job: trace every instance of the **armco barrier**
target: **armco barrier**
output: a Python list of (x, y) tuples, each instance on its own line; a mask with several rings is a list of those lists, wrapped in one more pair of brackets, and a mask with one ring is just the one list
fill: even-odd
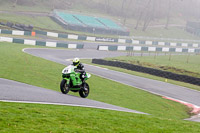
[[(191, 43), (182, 43), (170, 42), (166, 42), (150, 41), (138, 40), (130, 39), (114, 38), (99, 37), (89, 36), (77, 35), (69, 34), (53, 33), (54, 34), (58, 34), (58, 37), (57, 35), (53, 37), (65, 38), (67, 39), (84, 40), (90, 41), (103, 42), (111, 42), (132, 44), (143, 45), (160, 46), (178, 47), (190, 47), (199, 48), (200, 46), (200, 44), (194, 43), (195, 44)], [(52, 35), (48, 32), (36, 31), (37, 34), (40, 34), (50, 36), (52, 37)], [(76, 36), (72, 38), (70, 36)]]
[(117, 46), (109, 45), (98, 45), (98, 46), (97, 50), (106, 51), (137, 51), (152, 52), (169, 52), (184, 53), (200, 53), (200, 49), (194, 48), (179, 48), (165, 47), (161, 47), (145, 46), (119, 46), (115, 45)]
[(0, 29), (0, 33), (3, 34), (9, 34), (16, 35), (20, 35), (25, 36), (23, 35), (30, 36), (31, 36), (32, 32), (30, 31), (24, 31), (16, 30), (12, 30)]
[(162, 77), (169, 79), (170, 79), (174, 80), (188, 83), (200, 86), (200, 78), (197, 78), (185, 75), (177, 74), (170, 72), (159, 70), (151, 68), (135, 65), (121, 62), (117, 61), (109, 61), (101, 59), (94, 59), (93, 58), (92, 63), (96, 64), (112, 66), (126, 69), (134, 71), (146, 73), (157, 76)]
[[(35, 30), (35, 34), (37, 35), (37, 34), (51, 37), (62, 38), (78, 40), (83, 40), (99, 42), (111, 42), (120, 43), (138, 45), (144, 46), (145, 45), (155, 47), (155, 46), (174, 47), (179, 47), (188, 48), (186, 47), (193, 48), (200, 48), (200, 44), (196, 43), (185, 43), (167, 42), (150, 41), (146, 40), (147, 41), (141, 40), (128, 39), (118, 38), (113, 38), (99, 37), (89, 36), (81, 35), (69, 34), (61, 33), (49, 32), (37, 30)], [(29, 31), (18, 31), (6, 30), (0, 29), (0, 33), (5, 34), (22, 35), (31, 35), (31, 32)], [(14, 34), (17, 33), (19, 34)]]
[(33, 40), (27, 39), (9, 38), (11, 37), (9, 37), (0, 37), (0, 42), (6, 42), (17, 43), (31, 45), (47, 46), (48, 47), (61, 47), (66, 48), (79, 49), (83, 49), (84, 45), (85, 44), (74, 44), (60, 43), (56, 42), (44, 41)]

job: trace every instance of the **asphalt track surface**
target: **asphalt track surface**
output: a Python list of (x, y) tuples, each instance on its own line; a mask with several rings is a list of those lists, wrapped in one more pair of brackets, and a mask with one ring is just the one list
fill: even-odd
[[(94, 66), (88, 65), (85, 64), (85, 67), (86, 71), (99, 76), (124, 84), (144, 90), (152, 93), (155, 94), (172, 98), (190, 103), (195, 105), (200, 106), (200, 92), (195, 90), (190, 89), (185, 87), (175, 85), (164, 82), (159, 81), (145, 78), (132, 75), (107, 69)], [(126, 55), (126, 53), (122, 52), (114, 52), (100, 51), (89, 49), (91, 50), (84, 50), (86, 49), (80, 50), (67, 50), (47, 49), (25, 49), (24, 51), (32, 55), (36, 56), (62, 64), (67, 65), (71, 64), (71, 62), (70, 61), (66, 61), (66, 59), (71, 59), (76, 57), (83, 58), (102, 58), (106, 57), (119, 56)]]
[[(85, 107), (103, 109), (114, 110), (119, 111), (136, 113), (141, 114), (148, 114), (146, 113), (145, 113), (129, 109), (101, 102), (75, 96), (71, 95), (65, 95), (60, 92), (55, 91), (38, 87), (37, 87), (23, 83), (18, 82), (10, 80), (0, 78), (0, 101), (7, 102), (31, 103), (46, 104), (61, 105), (74, 106)], [(67, 64), (66, 63), (65, 59), (69, 59), (70, 56), (67, 58), (61, 58), (63, 56), (61, 56), (59, 61), (63, 63), (63, 64)], [(53, 57), (49, 56), (47, 58), (55, 61), (58, 58), (53, 59)], [(68, 51), (64, 50), (59, 50), (63, 52), (63, 53), (70, 52), (68, 49)], [(75, 50), (72, 50), (70, 54), (74, 54), (74, 52), (79, 52)], [(101, 54), (99, 55), (95, 52), (91, 54), (97, 54), (97, 57), (103, 56)], [(109, 56), (109, 53), (106, 54), (104, 54), (104, 58), (106, 55)], [(39, 50), (37, 49), (29, 49), (31, 50)], [(126, 53), (122, 53), (123, 56)], [(28, 49), (27, 49), (28, 52), (30, 50)], [(85, 57), (89, 58), (86, 56), (85, 56)], [(40, 49), (43, 50), (45, 49)], [(40, 52), (39, 55), (41, 54)]]
[(34, 86), (18, 82), (0, 78), (0, 101), (11, 102), (30, 103), (46, 104), (61, 105), (73, 106), (88, 107), (93, 108), (106, 109), (120, 111), (136, 113), (143, 114), (147, 114), (137, 111), (136, 111), (129, 109), (116, 106), (100, 102), (88, 99), (70, 95), (65, 95), (60, 92), (55, 91)]

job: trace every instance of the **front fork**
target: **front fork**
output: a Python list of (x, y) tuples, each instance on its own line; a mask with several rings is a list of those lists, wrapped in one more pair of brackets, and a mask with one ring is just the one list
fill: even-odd
[(70, 82), (70, 78), (63, 78), (66, 80), (66, 83), (69, 87)]

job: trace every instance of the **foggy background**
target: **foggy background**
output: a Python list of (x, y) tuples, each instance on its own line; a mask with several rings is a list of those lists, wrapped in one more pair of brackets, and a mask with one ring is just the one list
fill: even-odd
[[(196, 0), (0, 0), (0, 10), (9, 10), (13, 11), (17, 10), (21, 11), (21, 7), (27, 11), (36, 10), (37, 8), (37, 12), (50, 12), (56, 9), (71, 11), (74, 11), (80, 13), (86, 13), (98, 16), (108, 17), (118, 22), (129, 29), (132, 32), (131, 35), (151, 36), (151, 31), (147, 34), (143, 34), (150, 28), (156, 28), (155, 35), (161, 37), (169, 36), (173, 33), (176, 38), (187, 38), (191, 33), (199, 37), (200, 31), (200, 26), (199, 22), (200, 14), (200, 1)], [(189, 34), (182, 36), (178, 34), (180, 30), (180, 34), (185, 31), (186, 28), (189, 29)], [(172, 32), (168, 33), (163, 33), (171, 27), (175, 28)], [(196, 22), (190, 24), (188, 28), (188, 22)], [(198, 39), (195, 37), (188, 37), (188, 39), (193, 38)], [(160, 30), (161, 28), (166, 30)]]
[[(43, 5), (45, 9), (46, 8), (70, 10), (73, 9), (85, 10), (103, 13), (106, 14), (123, 18), (124, 20), (125, 25), (126, 23), (126, 19), (133, 18), (138, 22), (135, 24), (141, 23), (145, 23), (144, 26), (143, 31), (151, 21), (155, 21), (158, 19), (166, 19), (166, 29), (168, 26), (168, 24), (171, 18), (175, 18), (182, 19), (182, 21), (195, 20), (199, 20), (200, 16), (200, 1), (196, 0), (5, 0), (0, 0), (1, 4), (4, 4), (8, 2), (8, 1), (13, 3), (13, 5), (18, 4), (16, 5), (34, 6), (39, 5)], [(134, 27), (137, 28), (137, 25)]]

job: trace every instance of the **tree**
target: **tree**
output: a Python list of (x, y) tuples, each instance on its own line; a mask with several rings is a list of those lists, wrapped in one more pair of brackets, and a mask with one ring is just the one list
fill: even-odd
[(109, 15), (110, 11), (110, 0), (105, 0), (105, 9), (106, 13), (108, 13)]
[(121, 13), (120, 13), (122, 17), (124, 14), (124, 5), (126, 2), (126, 0), (122, 0)]
[[(122, 6), (123, 8), (122, 7), (123, 11), (122, 9), (123, 13), (121, 13), (124, 19), (123, 24), (124, 26), (126, 24), (127, 14), (129, 13), (124, 13), (124, 5)], [(127, 7), (127, 8), (129, 11), (132, 4), (133, 0), (129, 0)], [(123, 2), (124, 4), (126, 0), (123, 0)]]
[[(148, 4), (147, 2), (146, 6), (144, 6), (144, 8), (140, 10), (140, 14), (139, 14), (135, 28), (137, 30), (139, 24), (145, 12), (146, 12), (147, 15), (148, 11), (147, 9), (149, 8), (149, 7), (151, 3), (151, 0), (148, 0)], [(148, 24), (143, 24), (146, 25)], [(148, 19), (147, 18), (147, 20), (148, 20)]]
[(17, 4), (18, 0), (15, 0), (14, 4), (13, 5), (14, 8)]
[(171, 5), (171, 0), (168, 0), (168, 8), (167, 15), (167, 19), (165, 27), (165, 29), (168, 29), (170, 19)]

